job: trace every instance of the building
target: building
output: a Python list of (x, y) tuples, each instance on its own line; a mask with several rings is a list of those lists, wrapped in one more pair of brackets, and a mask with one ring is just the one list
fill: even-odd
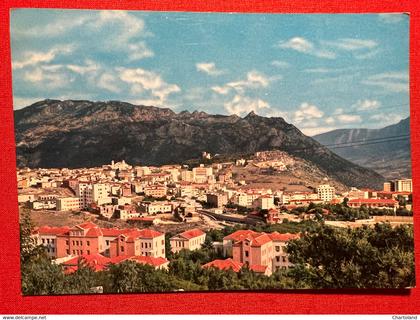
[(287, 233), (285, 234), (281, 234), (277, 232), (274, 232), (268, 235), (272, 238), (274, 250), (273, 249), (272, 270), (275, 271), (282, 269), (287, 269), (294, 266), (290, 261), (286, 250), (287, 242), (291, 240), (298, 239), (300, 235)]
[(78, 211), (81, 209), (80, 206), (80, 199), (77, 197), (67, 197), (63, 198), (60, 198), (56, 199), (56, 210), (59, 211)]
[(400, 192), (413, 192), (412, 179), (402, 179), (398, 180), (395, 180), (394, 184), (395, 186), (395, 191)]
[(264, 195), (262, 196), (261, 196), (254, 201), (253, 206), (255, 208), (263, 210), (269, 210), (275, 207), (274, 202), (274, 197), (271, 195)]
[(173, 209), (173, 207), (171, 203), (160, 201), (155, 201), (153, 202), (142, 202), (140, 206), (140, 210), (143, 212), (149, 214), (147, 215), (162, 213), (172, 213)]
[(77, 255), (103, 253), (106, 249), (104, 243), (103, 234), (101, 229), (96, 225), (90, 222), (86, 222), (75, 226), (71, 228), (66, 232), (57, 235), (57, 258), (64, 257), (70, 255)]
[(394, 186), (393, 182), (387, 181), (389, 182), (384, 182), (383, 191), (388, 192), (394, 191)]
[(129, 204), (127, 205), (119, 205), (115, 210), (115, 214), (118, 218), (122, 220), (127, 220), (136, 217), (140, 216), (140, 214), (137, 210), (136, 206)]
[(206, 167), (203, 165), (198, 166), (200, 167), (196, 167), (192, 169), (194, 180), (197, 183), (206, 183), (209, 177), (213, 175), (213, 169), (210, 167)]
[(57, 235), (63, 234), (69, 231), (71, 229), (68, 227), (54, 227), (44, 226), (38, 228), (34, 230), (33, 236), (35, 239), (37, 245), (43, 245), (48, 256), (52, 259), (57, 258)]
[(323, 185), (319, 185), (317, 189), (318, 198), (325, 202), (328, 202), (332, 200), (335, 196), (335, 188), (329, 185), (330, 184), (325, 184)]
[(141, 230), (134, 230), (129, 232), (123, 233), (110, 242), (110, 258), (121, 255), (138, 256), (165, 257), (165, 239), (164, 234), (153, 230), (147, 229)]
[(297, 239), (299, 236), (295, 234), (281, 234), (276, 232), (268, 234), (266, 233), (260, 233), (250, 230), (239, 230), (223, 238), (223, 251), (226, 256), (232, 256), (233, 261), (241, 263), (248, 266), (249, 269), (261, 274), (270, 275), (275, 271), (281, 268), (286, 269), (292, 266), (288, 258), (285, 248), (287, 242), (293, 239)]
[(242, 263), (247, 266), (251, 269), (254, 268), (260, 272), (271, 276), (272, 271), (273, 249), (273, 242), (269, 235), (264, 233), (257, 233), (255, 234), (251, 234), (247, 236), (241, 240), (237, 241), (233, 244), (233, 248), (232, 253), (234, 261)]
[(356, 208), (360, 208), (361, 206), (365, 206), (369, 208), (386, 209), (391, 209), (395, 211), (398, 207), (400, 203), (396, 200), (392, 199), (352, 199), (347, 202), (349, 207)]
[(170, 238), (171, 252), (176, 253), (184, 249), (187, 250), (193, 251), (201, 248), (205, 241), (206, 233), (199, 229), (191, 229), (193, 230), (188, 230)]
[(167, 191), (167, 187), (165, 186), (147, 186), (144, 188), (144, 192), (146, 196), (156, 198), (161, 198), (166, 197)]
[(224, 206), (228, 203), (228, 197), (226, 193), (218, 193), (214, 194), (208, 194), (206, 195), (208, 204), (213, 207), (220, 208)]

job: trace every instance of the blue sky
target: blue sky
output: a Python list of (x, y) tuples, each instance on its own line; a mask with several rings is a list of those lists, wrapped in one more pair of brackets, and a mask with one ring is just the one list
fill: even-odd
[(12, 11), (11, 27), (14, 107), (18, 109), (42, 99), (85, 99), (97, 101), (119, 100), (139, 104), (168, 107), (178, 112), (184, 110), (199, 110), (211, 113), (245, 115), (251, 111), (264, 116), (281, 116), (309, 135), (340, 128), (366, 127), (375, 128), (395, 123), (409, 115), (408, 74), (408, 16), (401, 14), (344, 14), (340, 15), (302, 14), (238, 14), (74, 10), (21, 9)]

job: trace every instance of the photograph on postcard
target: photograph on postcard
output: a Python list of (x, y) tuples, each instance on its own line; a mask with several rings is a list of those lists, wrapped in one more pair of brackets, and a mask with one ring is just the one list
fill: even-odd
[(22, 295), (38, 295), (243, 290), (375, 288), (413, 288), (415, 284), (410, 136), (409, 75), (409, 15), (403, 14), (270, 14), (166, 12), (105, 10), (13, 9), (11, 15), (12, 75), (21, 251)]

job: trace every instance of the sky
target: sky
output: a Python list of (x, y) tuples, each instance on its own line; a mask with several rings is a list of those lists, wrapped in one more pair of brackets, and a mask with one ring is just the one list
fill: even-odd
[(171, 108), (174, 112), (199, 110), (214, 114), (236, 114), (242, 117), (252, 111), (262, 116), (281, 117), (298, 127), (305, 134), (312, 135), (340, 128), (378, 128), (395, 123), (409, 115), (408, 73), (409, 17), (404, 14), (250, 14), (166, 12), (29, 9), (15, 9), (11, 15), (11, 33), (14, 109), (19, 109), (42, 99), (77, 99), (99, 101), (119, 100), (137, 104)]

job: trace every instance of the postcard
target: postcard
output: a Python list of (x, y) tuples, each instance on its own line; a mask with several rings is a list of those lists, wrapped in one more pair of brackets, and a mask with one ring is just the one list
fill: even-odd
[(11, 11), (11, 37), (14, 111), (21, 246), (22, 295), (40, 295), (243, 290), (283, 290), (364, 288), (411, 288), (415, 286), (414, 246), (410, 144), (409, 68), (409, 16), (405, 14), (270, 14), (165, 12), (106, 10), (15, 9)]

